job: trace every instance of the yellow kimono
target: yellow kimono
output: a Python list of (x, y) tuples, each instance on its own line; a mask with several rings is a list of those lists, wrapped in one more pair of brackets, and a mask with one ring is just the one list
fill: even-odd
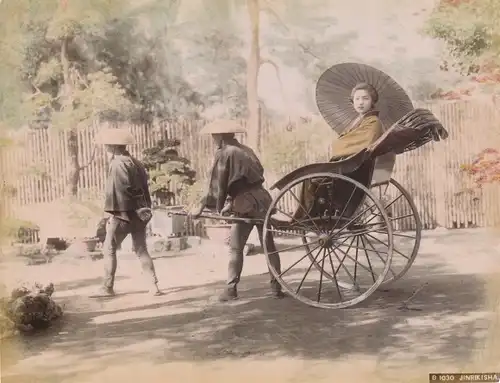
[[(354, 122), (352, 126), (339, 136), (332, 146), (333, 156), (330, 161), (336, 161), (343, 157), (347, 157), (356, 154), (372, 145), (383, 133), (382, 125), (378, 117), (378, 111), (371, 111), (360, 117)], [(317, 186), (306, 180), (300, 194), (300, 201), (302, 206), (309, 212), (313, 205)], [(299, 206), (293, 217), (299, 219), (305, 216), (305, 211)]]
[(354, 122), (353, 126), (345, 131), (333, 144), (332, 149), (334, 156), (332, 159), (349, 156), (353, 155), (368, 147), (376, 141), (383, 133), (382, 125), (378, 117), (378, 113), (374, 111), (373, 112), (369, 112)]

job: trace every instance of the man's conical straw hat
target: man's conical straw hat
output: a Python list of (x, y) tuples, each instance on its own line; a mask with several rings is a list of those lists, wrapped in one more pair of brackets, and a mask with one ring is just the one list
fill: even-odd
[(99, 130), (96, 136), (95, 141), (96, 144), (109, 145), (132, 145), (136, 143), (134, 136), (126, 129), (120, 128), (107, 128)]
[(202, 128), (199, 133), (203, 135), (208, 134), (213, 134), (234, 133), (245, 133), (246, 131), (244, 127), (236, 121), (230, 120), (216, 120), (209, 123)]

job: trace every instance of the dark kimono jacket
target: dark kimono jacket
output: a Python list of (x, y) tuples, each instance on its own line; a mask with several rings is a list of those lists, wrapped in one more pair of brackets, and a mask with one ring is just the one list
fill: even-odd
[(219, 213), (227, 202), (232, 202), (232, 212), (242, 216), (251, 216), (255, 217), (260, 216), (265, 213), (272, 200), (270, 194), (262, 187), (264, 180), (264, 170), (258, 158), (252, 149), (236, 141), (217, 150), (210, 178), (208, 191), (202, 202), (210, 209), (214, 209)]
[[(356, 120), (350, 128), (346, 129), (332, 145), (333, 156), (330, 161), (334, 161), (354, 155), (367, 148), (378, 140), (383, 133), (382, 125), (378, 117), (378, 111), (370, 111)], [(316, 186), (306, 181), (303, 185), (300, 195), (300, 199), (302, 207), (309, 211), (313, 204), (316, 192)], [(363, 165), (352, 174), (345, 174), (348, 176), (364, 184), (371, 175), (371, 164), (368, 163)], [(297, 220), (305, 216), (305, 211), (299, 206), (294, 216)]]
[(104, 211), (114, 215), (122, 219), (129, 220), (130, 214), (140, 208), (146, 207), (151, 208), (152, 203), (148, 185), (148, 176), (145, 168), (140, 161), (136, 159), (127, 152), (123, 154), (115, 155), (110, 162), (105, 192), (105, 202)]

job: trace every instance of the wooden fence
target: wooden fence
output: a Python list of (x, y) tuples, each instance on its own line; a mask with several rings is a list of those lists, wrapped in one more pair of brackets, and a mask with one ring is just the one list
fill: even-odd
[[(459, 193), (467, 187), (466, 178), (460, 172), (460, 165), (471, 160), (476, 153), (487, 147), (500, 148), (500, 114), (498, 105), (468, 101), (419, 105), (432, 110), (450, 133), (448, 141), (429, 144), (414, 151), (399, 155), (393, 175), (412, 195), (420, 213), (425, 227), (429, 229), (439, 226), (450, 228), (482, 227), (496, 225), (500, 217), (500, 189), (496, 184), (468, 193)], [(4, 200), (4, 209), (14, 215), (17, 207), (50, 202), (63, 196), (68, 172), (68, 155), (66, 145), (66, 132), (44, 131), (26, 131), (12, 138), (17, 144), (3, 148), (0, 157), (0, 168), (4, 184), (11, 184), (17, 191), (14, 197)], [(211, 164), (214, 149), (211, 139), (197, 134), (204, 122), (198, 121), (183, 122), (128, 126), (137, 140), (137, 144), (131, 147), (131, 152), (140, 158), (142, 150), (155, 144), (160, 139), (172, 136), (181, 140), (180, 153), (190, 159), (200, 178), (206, 177)], [(277, 142), (276, 137), (294, 136), (311, 128), (311, 123), (296, 126), (291, 132), (288, 123), (265, 120), (263, 124), (262, 144), (264, 157), (270, 158), (265, 165), (268, 183), (301, 165), (327, 159), (330, 138), (326, 139), (323, 133), (319, 134), (319, 140), (316, 144), (305, 139), (287, 140), (288, 159), (277, 166), (269, 152)], [(79, 132), (80, 163), (86, 166), (81, 173), (79, 187), (80, 199), (89, 194), (95, 195), (103, 192), (106, 172), (105, 154), (98, 148), (92, 162), (93, 142), (97, 126)]]

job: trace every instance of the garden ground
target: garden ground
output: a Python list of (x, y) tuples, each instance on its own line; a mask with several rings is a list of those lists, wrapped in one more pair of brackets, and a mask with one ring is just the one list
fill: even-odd
[[(379, 290), (357, 307), (341, 310), (313, 309), (291, 298), (276, 300), (267, 297), (268, 279), (264, 255), (246, 256), (239, 300), (225, 306), (214, 299), (223, 287), (227, 264), (224, 250), (209, 241), (179, 253), (156, 254), (155, 263), (165, 296), (151, 297), (146, 295), (137, 261), (133, 255), (121, 254), (116, 285), (117, 296), (112, 299), (95, 300), (87, 297), (98, 285), (102, 272), (102, 262), (61, 255), (50, 264), (28, 267), (18, 262), (3, 262), (2, 280), (8, 287), (20, 280), (52, 281), (57, 289), (53, 297), (64, 306), (65, 316), (61, 322), (47, 332), (5, 342), (2, 346), (2, 383), (45, 382), (188, 382), (260, 381), (291, 382), (405, 381), (427, 382), (429, 371), (458, 371), (463, 368), (479, 370), (479, 358), (488, 359), (480, 370), (500, 371), (498, 309), (500, 256), (499, 235), (491, 230), (424, 231), (420, 253), (413, 267), (403, 279), (390, 286), (388, 291)], [(409, 311), (399, 309), (402, 302), (425, 284), (411, 302)], [(490, 343), (489, 351), (485, 351), (485, 341)]]

